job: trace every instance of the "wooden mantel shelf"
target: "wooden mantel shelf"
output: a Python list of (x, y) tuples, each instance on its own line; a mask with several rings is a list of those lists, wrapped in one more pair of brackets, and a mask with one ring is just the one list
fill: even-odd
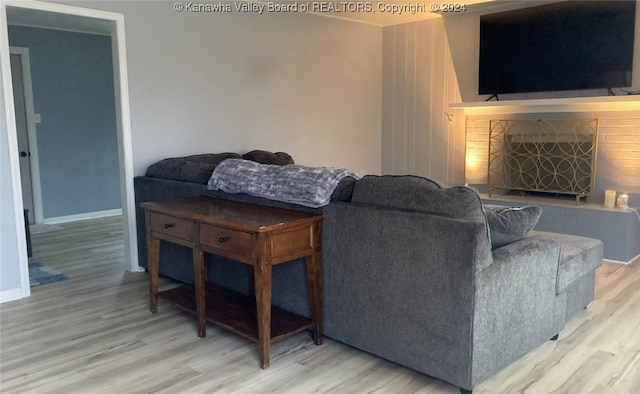
[(463, 109), (466, 114), (502, 114), (525, 113), (573, 112), (604, 111), (625, 111), (640, 110), (640, 95), (626, 95), (621, 96), (582, 97), (568, 98), (539, 99), (519, 100), (491, 101), (456, 103), (449, 104), (449, 109)]

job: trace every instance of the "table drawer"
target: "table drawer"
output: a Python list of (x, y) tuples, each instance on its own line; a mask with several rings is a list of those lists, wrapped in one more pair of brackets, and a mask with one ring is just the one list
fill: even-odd
[(253, 235), (249, 233), (206, 224), (202, 224), (200, 228), (200, 243), (216, 249), (219, 249), (246, 256), (253, 256)]
[(192, 221), (158, 213), (151, 212), (149, 215), (151, 231), (168, 235), (188, 241), (193, 241), (193, 230)]

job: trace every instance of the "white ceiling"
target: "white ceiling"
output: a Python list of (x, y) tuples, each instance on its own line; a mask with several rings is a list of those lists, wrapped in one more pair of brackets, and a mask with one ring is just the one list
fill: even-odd
[[(462, 13), (471, 13), (484, 14), (504, 11), (564, 1), (569, 0), (445, 0), (433, 1), (429, 0), (419, 1), (370, 1), (375, 12), (342, 12), (314, 13), (320, 15), (349, 20), (357, 22), (370, 24), (383, 27), (390, 26), (422, 20), (443, 17), (459, 15)], [(377, 10), (379, 3), (390, 4), (394, 4), (398, 6), (419, 4), (424, 11), (412, 13), (408, 12), (399, 13), (385, 12), (390, 9), (387, 7), (382, 7), (384, 13)], [(461, 8), (453, 12), (444, 12), (442, 9), (445, 5), (457, 5), (464, 5), (463, 9)], [(436, 4), (442, 10), (435, 12), (429, 9)], [(273, 1), (271, 2), (291, 3), (291, 1)]]
[[(445, 0), (437, 1), (426, 0), (420, 1), (305, 1), (258, 0), (254, 1), (265, 4), (270, 3), (298, 6), (308, 4), (310, 8), (308, 12), (317, 15), (384, 27), (439, 17), (447, 14), (443, 12), (434, 12), (430, 9), (435, 5), (441, 8), (443, 4), (464, 4), (465, 9), (458, 12), (474, 12), (481, 9), (483, 5), (490, 3), (523, 3), (523, 1), (509, 0), (461, 0), (449, 1)], [(359, 4), (369, 4), (371, 10), (349, 11)], [(318, 9), (322, 5), (325, 9)], [(406, 7), (411, 5), (413, 8)]]
[[(412, 1), (410, 0), (394, 1), (309, 1), (255, 0), (251, 2), (266, 4), (270, 2), (284, 5), (309, 4), (311, 8), (308, 12), (316, 15), (384, 27), (455, 14), (457, 13), (432, 12), (431, 7), (434, 3), (441, 7), (445, 4), (464, 4), (466, 9), (460, 12), (478, 12), (497, 11), (507, 8), (517, 8), (551, 2), (543, 0), (444, 0), (437, 1), (425, 0)], [(109, 21), (63, 14), (19, 8), (8, 6), (7, 11), (7, 18), (10, 25), (17, 25), (47, 28), (106, 35), (111, 35), (111, 26)], [(372, 11), (349, 11), (355, 4), (369, 3)], [(324, 4), (325, 10), (313, 9), (314, 5), (319, 6)], [(414, 10), (406, 8), (407, 5), (416, 6)], [(394, 6), (400, 8), (394, 8), (403, 12), (392, 12)], [(215, 0), (203, 0), (204, 4)], [(332, 11), (330, 7), (339, 8)]]

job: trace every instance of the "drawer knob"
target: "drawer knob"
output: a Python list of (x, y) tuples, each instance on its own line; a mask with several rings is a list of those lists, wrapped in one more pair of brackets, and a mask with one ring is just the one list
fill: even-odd
[(175, 224), (169, 223), (165, 224), (164, 227), (165, 229), (169, 229), (175, 227)]
[(226, 241), (227, 239), (225, 237), (221, 237), (217, 240), (221, 243), (222, 243)]

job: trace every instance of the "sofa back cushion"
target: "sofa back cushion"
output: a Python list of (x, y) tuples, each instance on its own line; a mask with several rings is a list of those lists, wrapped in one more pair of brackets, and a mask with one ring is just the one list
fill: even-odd
[(485, 222), (481, 201), (477, 193), (468, 187), (460, 186), (449, 188), (444, 188), (437, 182), (423, 177), (408, 175), (399, 176), (391, 175), (378, 176), (368, 175), (357, 181), (354, 188), (351, 202), (368, 204), (404, 210), (428, 213), (453, 218), (481, 222)]
[(262, 150), (253, 150), (242, 155), (243, 159), (252, 161), (263, 164), (276, 165), (281, 165), (295, 164), (293, 158), (288, 154), (284, 152), (275, 152), (275, 153)]
[(151, 165), (147, 168), (146, 175), (148, 177), (203, 184), (207, 184), (215, 167), (224, 160), (229, 158), (236, 159), (242, 158), (264, 164), (283, 165), (294, 164), (293, 158), (288, 154), (284, 152), (278, 152), (274, 153), (261, 150), (254, 150), (242, 155), (235, 153), (230, 153), (202, 154), (183, 157), (169, 158), (159, 161)]
[(240, 158), (241, 156), (236, 153), (219, 153), (217, 154), (202, 154), (183, 157), (169, 158), (161, 160), (151, 165), (147, 168), (146, 175), (148, 177), (180, 181), (194, 183), (206, 184), (208, 181), (215, 167), (224, 160), (230, 158)]

